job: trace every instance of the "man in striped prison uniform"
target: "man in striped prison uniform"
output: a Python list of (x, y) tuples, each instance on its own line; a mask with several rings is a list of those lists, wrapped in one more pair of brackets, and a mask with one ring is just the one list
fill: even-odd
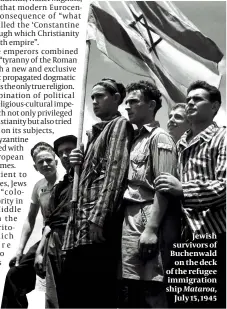
[(64, 276), (65, 280), (65, 308), (72, 307), (101, 307), (116, 307), (116, 285), (118, 256), (120, 259), (120, 237), (122, 220), (121, 205), (127, 175), (129, 154), (133, 131), (131, 124), (118, 112), (118, 107), (122, 102), (125, 96), (125, 89), (123, 85), (110, 79), (104, 79), (93, 86), (91, 97), (93, 101), (93, 108), (95, 115), (102, 120), (93, 126), (84, 156), (78, 149), (71, 153), (71, 164), (82, 164), (79, 184), (78, 201), (75, 216), (71, 215), (67, 225), (63, 249), (67, 250), (66, 255)]
[[(187, 93), (187, 105), (186, 110), (187, 116), (191, 124), (191, 129), (186, 132), (181, 138), (178, 143), (179, 158), (178, 163), (180, 180), (169, 174), (162, 174), (155, 180), (156, 190), (177, 196), (182, 197), (183, 211), (188, 227), (187, 240), (201, 241), (211, 242), (217, 239), (217, 267), (218, 273), (217, 278), (218, 282), (217, 287), (218, 291), (217, 296), (217, 302), (212, 304), (206, 303), (205, 306), (225, 307), (225, 282), (226, 230), (226, 128), (217, 126), (213, 119), (219, 109), (221, 102), (221, 95), (219, 90), (203, 81), (197, 81), (189, 86)], [(204, 306), (200, 301), (199, 306)]]

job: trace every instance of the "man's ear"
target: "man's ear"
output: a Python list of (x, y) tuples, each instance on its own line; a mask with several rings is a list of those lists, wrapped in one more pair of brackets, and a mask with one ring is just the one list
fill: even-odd
[(148, 103), (150, 109), (154, 110), (156, 106), (156, 101), (154, 100), (150, 100)]
[(216, 101), (212, 103), (212, 108), (214, 112), (214, 115), (216, 115), (220, 107), (220, 102)]
[(114, 102), (116, 102), (118, 106), (121, 98), (121, 96), (118, 92), (114, 94), (113, 99), (114, 97)]
[(36, 165), (35, 164), (33, 165), (36, 171), (38, 171)]
[(56, 167), (58, 164), (58, 160), (56, 158), (55, 161)]

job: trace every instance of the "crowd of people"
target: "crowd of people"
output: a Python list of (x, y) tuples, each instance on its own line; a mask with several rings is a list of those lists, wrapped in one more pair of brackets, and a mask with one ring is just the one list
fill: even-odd
[[(226, 129), (217, 125), (213, 120), (221, 105), (221, 95), (219, 90), (204, 81), (196, 81), (188, 87), (186, 102), (176, 103), (170, 112), (167, 126), (168, 132), (160, 128), (155, 118), (157, 112), (162, 106), (161, 94), (155, 85), (147, 81), (132, 83), (126, 87), (112, 79), (105, 78), (93, 86), (91, 95), (94, 113), (102, 121), (92, 126), (91, 131), (87, 132), (88, 141), (84, 152), (83, 147), (77, 148), (77, 138), (72, 135), (63, 136), (56, 140), (52, 146), (44, 142), (37, 143), (31, 151), (35, 169), (45, 177), (34, 185), (29, 212), (23, 227), (19, 246), (15, 256), (10, 262), (10, 269), (6, 277), (1, 308), (28, 308), (27, 294), (35, 288), (36, 274), (46, 280), (46, 308), (159, 308), (176, 307), (177, 305), (166, 291), (166, 270), (174, 267), (174, 258), (169, 255), (175, 242), (195, 242), (195, 235), (215, 234), (218, 240), (217, 253), (217, 302), (198, 302), (195, 307), (225, 308), (225, 284), (226, 243), (225, 218), (226, 196)], [(42, 212), (44, 223), (41, 240), (23, 254), (27, 242), (33, 230), (39, 208)], [(73, 178), (75, 165), (80, 166), (77, 203), (72, 202)], [(63, 181), (58, 177), (56, 155), (59, 159), (66, 171)], [(129, 120), (118, 113), (118, 107), (124, 100)], [(193, 301), (180, 307), (194, 307)]]

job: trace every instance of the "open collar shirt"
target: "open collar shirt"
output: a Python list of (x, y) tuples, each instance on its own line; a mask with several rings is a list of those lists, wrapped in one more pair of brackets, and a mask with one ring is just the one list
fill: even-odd
[(154, 183), (154, 179), (159, 176), (161, 172), (167, 172), (176, 175), (176, 147), (174, 142), (170, 135), (162, 129), (157, 127), (156, 123), (151, 123), (143, 126), (135, 137), (130, 154), (130, 160), (127, 189), (124, 195), (124, 199), (131, 202), (140, 202), (138, 203), (148, 202), (153, 203), (155, 192)]
[(162, 172), (170, 173), (176, 176), (176, 167), (177, 161), (176, 146), (171, 136), (154, 123), (145, 124), (138, 132), (133, 143), (130, 154), (130, 158), (127, 188), (124, 195), (125, 203), (125, 210), (123, 227), (122, 232), (122, 274), (123, 278), (138, 280), (150, 280), (162, 282), (164, 278), (164, 267), (165, 261), (162, 253), (176, 238), (177, 232), (180, 225), (178, 214), (180, 210), (174, 200), (169, 200), (168, 206), (164, 217), (159, 229), (158, 244), (158, 248), (157, 253), (153, 259), (142, 264), (138, 252), (138, 241), (145, 228), (146, 224), (150, 217), (151, 209), (154, 203), (155, 190), (154, 181)]

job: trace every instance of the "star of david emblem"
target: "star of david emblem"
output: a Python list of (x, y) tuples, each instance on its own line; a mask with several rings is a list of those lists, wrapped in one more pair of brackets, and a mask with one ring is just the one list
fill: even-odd
[[(135, 20), (128, 25), (138, 32), (145, 42), (148, 48), (149, 52), (151, 52), (153, 51), (158, 58), (158, 55), (155, 47), (162, 41), (162, 38), (159, 38), (159, 39), (155, 41), (153, 40), (151, 31), (154, 32), (155, 32), (150, 26), (147, 22), (147, 21), (144, 15), (142, 14), (138, 16), (131, 10), (131, 7), (130, 10)], [(137, 23), (139, 23), (146, 29), (149, 40), (149, 41), (145, 38), (137, 27)]]

